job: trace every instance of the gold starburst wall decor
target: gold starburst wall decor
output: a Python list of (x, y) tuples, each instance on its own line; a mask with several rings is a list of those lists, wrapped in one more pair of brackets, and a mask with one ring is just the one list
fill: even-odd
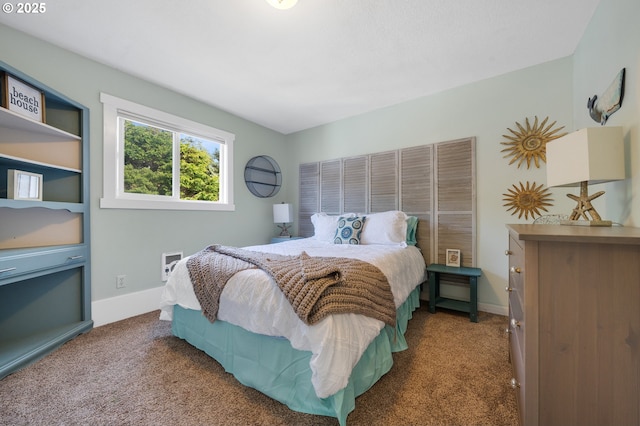
[(503, 158), (513, 156), (509, 164), (518, 161), (517, 165), (518, 169), (525, 160), (529, 169), (532, 158), (537, 168), (540, 168), (540, 159), (546, 163), (546, 143), (550, 141), (566, 135), (566, 133), (557, 134), (564, 126), (558, 128), (552, 129), (556, 123), (555, 121), (547, 126), (548, 116), (538, 125), (538, 118), (536, 115), (533, 126), (531, 126), (527, 117), (524, 126), (516, 121), (517, 130), (507, 129), (512, 134), (502, 136), (510, 141), (500, 143), (509, 147), (500, 151), (508, 153)]
[(519, 186), (513, 185), (508, 189), (508, 193), (503, 194), (506, 198), (502, 200), (507, 202), (504, 206), (509, 206), (508, 211), (513, 210), (512, 215), (518, 213), (518, 218), (524, 216), (527, 220), (530, 214), (532, 219), (537, 215), (542, 216), (541, 210), (547, 212), (546, 207), (552, 205), (549, 201), (553, 201), (550, 197), (548, 189), (542, 189), (543, 185), (536, 186), (534, 181), (531, 185), (527, 180), (526, 186), (520, 181)]

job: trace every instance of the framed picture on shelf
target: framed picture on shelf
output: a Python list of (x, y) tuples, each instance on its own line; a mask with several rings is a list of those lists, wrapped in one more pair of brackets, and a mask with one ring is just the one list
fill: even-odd
[(456, 267), (460, 267), (460, 250), (456, 249), (446, 249), (446, 266)]
[(7, 189), (8, 198), (16, 200), (25, 200), (42, 201), (42, 181), (43, 175), (24, 171), (9, 169), (7, 179), (8, 184)]
[(35, 88), (5, 72), (1, 77), (2, 86), (0, 91), (2, 95), (0, 99), (4, 108), (39, 122), (45, 122), (45, 98), (43, 92)]

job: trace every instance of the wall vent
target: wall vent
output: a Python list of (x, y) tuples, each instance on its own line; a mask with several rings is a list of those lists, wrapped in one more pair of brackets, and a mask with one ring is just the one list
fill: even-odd
[(167, 281), (171, 272), (172, 272), (176, 264), (181, 260), (183, 256), (183, 252), (174, 252), (172, 253), (163, 253), (162, 256), (162, 264), (161, 262), (162, 272), (161, 277), (162, 281)]

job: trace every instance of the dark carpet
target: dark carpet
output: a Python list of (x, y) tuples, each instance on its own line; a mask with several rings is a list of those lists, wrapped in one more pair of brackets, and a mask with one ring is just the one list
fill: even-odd
[[(293, 412), (284, 405), (240, 384), (214, 360), (171, 334), (170, 323), (158, 320), (159, 310), (97, 328), (72, 340), (42, 359), (0, 381), (0, 425), (338, 425), (337, 419)], [(467, 315), (446, 311), (430, 314), (424, 305), (415, 312), (407, 330), (408, 350), (394, 354), (393, 369), (367, 392), (356, 400), (356, 409), (346, 419), (349, 425), (518, 425), (514, 390), (510, 389), (511, 368), (508, 358), (508, 345), (504, 330), (507, 325), (507, 317), (480, 312), (479, 323), (470, 323)]]

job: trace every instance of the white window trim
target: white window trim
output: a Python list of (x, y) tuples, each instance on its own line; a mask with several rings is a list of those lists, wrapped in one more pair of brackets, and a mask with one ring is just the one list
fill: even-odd
[[(134, 209), (191, 210), (235, 211), (235, 206), (233, 200), (233, 144), (236, 135), (206, 125), (112, 96), (101, 92), (100, 99), (103, 105), (103, 196), (100, 200), (100, 208)], [(122, 148), (118, 140), (118, 116), (119, 112), (128, 116), (139, 117), (142, 122), (146, 119), (156, 123), (167, 123), (167, 127), (194, 136), (206, 138), (220, 143), (220, 166), (221, 174), (220, 197), (219, 201), (180, 200), (173, 197), (154, 196), (149, 199), (145, 199), (138, 194), (134, 198), (129, 194), (124, 193), (119, 177), (123, 159), (120, 155)]]

